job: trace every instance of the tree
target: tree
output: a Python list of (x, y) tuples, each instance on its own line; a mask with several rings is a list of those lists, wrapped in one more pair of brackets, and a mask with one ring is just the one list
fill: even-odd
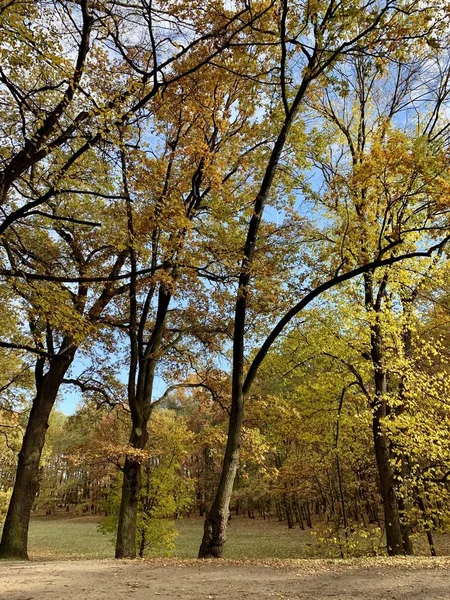
[[(259, 123), (253, 123), (257, 94), (253, 82), (231, 73), (218, 71), (205, 78), (203, 70), (187, 77), (167, 94), (154, 118), (155, 135), (159, 131), (160, 155), (155, 144), (148, 153), (144, 148), (127, 154), (125, 143), (121, 150), (123, 193), (128, 199), (127, 206), (129, 253), (131, 277), (126, 309), (128, 317), (124, 325), (129, 336), (128, 402), (132, 421), (130, 445), (133, 449), (145, 450), (148, 440), (147, 426), (154, 407), (153, 389), (156, 371), (164, 360), (171, 364), (170, 353), (177, 352), (178, 363), (183, 361), (185, 338), (209, 346), (210, 339), (227, 333), (227, 328), (218, 317), (212, 317), (195, 307), (196, 302), (203, 302), (207, 295), (200, 281), (202, 277), (208, 282), (218, 277), (201, 267), (202, 249), (213, 244), (209, 227), (219, 211), (224, 215), (240, 208), (235, 206), (225, 208), (226, 191), (241, 181), (248, 160), (263, 144), (259, 138)], [(136, 552), (135, 536), (141, 485), (141, 466), (138, 455), (133, 452), (125, 461), (116, 550), (116, 558), (134, 557)], [(154, 273), (149, 285), (138, 279), (138, 270), (152, 269)], [(186, 382), (187, 387), (207, 384)], [(141, 134), (134, 133), (137, 145)], [(191, 362), (194, 353), (186, 352)], [(248, 187), (243, 183), (243, 195)]]
[[(270, 3), (259, 10), (229, 10), (216, 3), (207, 11), (198, 11), (195, 3), (181, 7), (175, 3), (160, 8), (143, 3), (128, 7), (119, 7), (112, 3), (90, 5), (84, 1), (72, 7), (57, 3), (47, 12), (44, 6), (30, 5), (30, 14), (36, 18), (36, 25), (31, 28), (24, 6), (12, 1), (0, 15), (10, 36), (3, 49), (10, 62), (1, 75), (7, 143), (4, 149), (0, 199), (5, 216), (0, 228), (6, 264), (1, 273), (12, 280), (19, 293), (43, 317), (38, 324), (31, 320), (35, 346), (3, 340), (2, 347), (29, 350), (38, 356), (36, 364), (36, 394), (20, 455), (16, 481), (3, 533), (0, 553), (5, 556), (25, 558), (29, 515), (38, 484), (38, 471), (49, 415), (61, 384), (72, 363), (89, 321), (97, 321), (114, 294), (124, 290), (113, 282), (135, 276), (121, 272), (127, 253), (119, 251), (104, 273), (87, 276), (87, 265), (94, 266), (97, 249), (87, 256), (78, 246), (80, 233), (73, 226), (97, 227), (101, 223), (92, 220), (95, 209), (83, 219), (73, 218), (73, 208), (85, 201), (93, 207), (92, 199), (103, 200), (114, 211), (114, 201), (122, 199), (103, 175), (88, 166), (90, 160), (102, 156), (107, 164), (108, 147), (119, 143), (118, 133), (136, 114), (152, 110), (151, 102), (156, 99), (158, 105), (167, 89), (211, 62), (235, 42), (239, 44), (242, 33), (259, 20), (271, 7)], [(47, 227), (48, 222), (54, 223), (55, 230), (67, 245), (75, 264), (75, 274), (69, 277), (63, 272), (55, 276), (46, 257), (34, 256), (36, 245), (44, 241), (39, 229)], [(8, 43), (18, 47), (18, 54), (30, 68), (31, 76), (25, 79), (13, 63), (18, 57), (9, 50)], [(62, 57), (65, 50), (62, 34), (76, 47), (77, 58), (73, 62)], [(64, 306), (54, 332), (50, 315), (53, 301)], [(88, 309), (90, 286), (104, 282), (94, 303)], [(130, 22), (142, 35), (139, 46), (129, 40)], [(34, 238), (24, 233), (31, 224), (38, 235)], [(109, 68), (115, 77), (104, 79), (104, 68)], [(50, 287), (53, 299), (43, 297)], [(76, 332), (72, 331), (69, 317), (74, 319)], [(119, 60), (109, 60), (112, 52), (117, 54)], [(74, 295), (70, 283), (79, 284)], [(82, 171), (85, 187), (78, 184)], [(39, 210), (44, 203), (50, 210)], [(24, 286), (20, 281), (35, 282)], [(23, 227), (17, 237), (16, 227)]]
[[(78, 168), (78, 163), (91, 149), (108, 140), (118, 127), (125, 124), (169, 86), (217, 58), (223, 51), (241, 42), (241, 34), (259, 20), (271, 8), (271, 3), (252, 10), (245, 6), (240, 10), (225, 9), (220, 2), (209, 5), (207, 10), (199, 10), (193, 1), (181, 6), (178, 2), (158, 3), (137, 2), (130, 6), (120, 6), (113, 2), (95, 2), (80, 0), (75, 2), (56, 1), (50, 5), (38, 2), (10, 2), (1, 10), (0, 21), (5, 33), (1, 49), (4, 60), (0, 76), (0, 100), (3, 128), (2, 135), (3, 143), (0, 167), (0, 205), (3, 211), (0, 235), (4, 234), (11, 225), (38, 215), (46, 219), (71, 219), (70, 214), (58, 214), (41, 206), (51, 204), (62, 194), (74, 192), (66, 184), (65, 177)], [(80, 189), (76, 184), (74, 189), (80, 194), (94, 193), (89, 187)], [(129, 31), (133, 29), (139, 39), (139, 44), (130, 39)], [(105, 71), (111, 75), (105, 79)]]
[[(400, 244), (417, 245), (416, 236), (422, 236), (423, 244), (431, 243), (426, 239), (438, 235), (449, 227), (442, 209), (442, 193), (446, 186), (446, 159), (440, 127), (439, 106), (444, 103), (447, 93), (445, 80), (438, 71), (434, 81), (429, 80), (424, 100), (432, 103), (433, 119), (425, 118), (423, 124), (411, 126), (405, 115), (415, 107), (415, 88), (424, 80), (423, 68), (431, 58), (428, 50), (423, 57), (419, 51), (414, 66), (406, 61), (383, 66), (375, 59), (360, 57), (343, 64), (324, 93), (312, 98), (312, 103), (326, 119), (331, 134), (342, 143), (336, 159), (326, 152), (321, 156), (315, 151), (314, 162), (321, 167), (327, 182), (327, 192), (319, 201), (328, 214), (337, 215), (334, 228), (320, 234), (328, 239), (339, 239), (340, 253), (332, 258), (351, 264), (367, 262), (378, 256), (397, 256)], [(380, 487), (384, 505), (388, 550), (390, 554), (412, 553), (412, 548), (401, 522), (401, 510), (396, 491), (396, 474), (392, 466), (393, 452), (384, 423), (391, 409), (388, 401), (391, 385), (389, 379), (390, 359), (386, 353), (386, 335), (390, 325), (385, 320), (385, 312), (394, 312), (393, 299), (397, 286), (395, 269), (386, 268), (364, 274), (364, 301), (371, 334), (370, 347), (367, 351), (373, 364), (374, 391), (366, 394), (373, 413), (373, 434), (379, 474)], [(433, 89), (439, 101), (434, 105)]]
[[(308, 90), (315, 80), (330, 72), (344, 55), (366, 51), (373, 55), (387, 37), (398, 35), (396, 31), (405, 14), (412, 16), (414, 5), (399, 6), (389, 2), (378, 7), (376, 11), (368, 11), (368, 7), (348, 7), (349, 12), (341, 22), (333, 2), (320, 11), (301, 6), (293, 7), (283, 1), (277, 26), (280, 33), (279, 44), (280, 59), (277, 65), (279, 77), (277, 82), (282, 110), (282, 123), (262, 180), (260, 189), (254, 201), (254, 213), (249, 223), (242, 261), (235, 307), (233, 346), (232, 402), (227, 445), (225, 453), (222, 473), (215, 499), (206, 519), (203, 538), (198, 557), (220, 557), (225, 537), (231, 494), (238, 464), (244, 413), (244, 403), (259, 365), (271, 344), (287, 322), (315, 297), (341, 281), (339, 276), (319, 285), (282, 319), (261, 347), (245, 376), (245, 356), (244, 351), (246, 316), (249, 302), (253, 263), (258, 240), (258, 233), (265, 205), (269, 196), (289, 132), (305, 99)], [(346, 274), (349, 278), (365, 271), (369, 271), (382, 263), (383, 250), (370, 268), (368, 263), (361, 269), (357, 268)], [(303, 27), (300, 33), (289, 34), (291, 29), (298, 31), (299, 22)], [(298, 65), (301, 59), (305, 61), (302, 71)], [(417, 30), (413, 35), (422, 35)], [(306, 31), (311, 36), (306, 39)], [(390, 258), (397, 260), (398, 256)]]
[[(28, 229), (17, 229), (15, 239), (4, 242), (10, 263), (14, 270), (28, 269), (33, 273), (57, 273), (55, 282), (37, 280), (25, 283), (19, 280), (12, 283), (25, 325), (16, 332), (12, 342), (2, 341), (0, 345), (29, 352), (36, 356), (34, 369), (36, 394), (33, 400), (20, 452), (14, 487), (3, 531), (0, 554), (6, 556), (27, 558), (27, 537), (30, 514), (39, 485), (39, 466), (50, 414), (61, 386), (80, 346), (95, 334), (102, 312), (115, 294), (121, 291), (115, 281), (126, 258), (123, 252), (115, 253), (113, 239), (105, 248), (106, 235), (93, 236), (90, 227), (78, 228), (76, 224), (70, 223), (66, 225), (57, 225), (54, 231), (32, 232), (32, 238)], [(67, 273), (77, 280), (81, 279), (74, 289), (58, 280), (67, 278)], [(92, 270), (96, 273), (103, 269), (102, 283), (98, 285), (88, 277)], [(93, 205), (88, 202), (77, 208), (81, 212), (92, 209)], [(99, 200), (95, 200), (96, 210), (100, 209)]]
[[(159, 409), (154, 412), (149, 427), (149, 443), (141, 455), (142, 483), (139, 495), (136, 524), (136, 550), (141, 558), (150, 553), (161, 552), (169, 554), (173, 551), (173, 543), (176, 535), (172, 519), (181, 517), (189, 511), (193, 501), (194, 480), (189, 474), (188, 459), (195, 441), (193, 433), (187, 429), (185, 420), (172, 411)], [(117, 486), (112, 485), (105, 503), (111, 515), (100, 526), (101, 530), (106, 533), (117, 531), (121, 500), (119, 481)], [(121, 469), (125, 464), (122, 457)]]

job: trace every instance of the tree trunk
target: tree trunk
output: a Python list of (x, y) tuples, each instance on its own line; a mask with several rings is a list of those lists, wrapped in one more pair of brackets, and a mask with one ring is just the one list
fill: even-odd
[(291, 503), (290, 502), (287, 498), (287, 496), (285, 492), (283, 495), (283, 501), (285, 508), (288, 529), (293, 529), (294, 527), (294, 522)]
[(276, 502), (276, 510), (279, 523), (283, 521), (283, 516), (280, 502)]
[[(119, 559), (124, 558), (136, 559), (136, 529), (141, 487), (141, 463), (133, 457), (127, 456), (125, 462), (123, 469), (123, 478), (121, 500), (119, 514), (118, 529), (116, 543), (115, 558)], [(145, 447), (148, 438), (147, 427), (147, 420), (140, 420), (139, 423), (134, 422), (132, 432), (130, 439), (130, 444), (133, 448), (142, 449)]]
[(15, 482), (4, 526), (0, 547), (0, 558), (23, 559), (28, 559), (28, 551), (27, 547), (29, 523), (32, 509), (39, 486), (39, 466), (48, 426), (48, 420), (59, 390), (68, 369), (73, 360), (74, 352), (53, 358), (47, 373), (37, 378), (37, 391), (33, 403), (19, 455)]
[(418, 493), (417, 496), (418, 503), (423, 515), (424, 519), (426, 519), (427, 524), (425, 526), (427, 538), (430, 549), (430, 553), (434, 558), (437, 554), (432, 534), (431, 528), (428, 522), (427, 516), (427, 512), (425, 503), (420, 493)]
[[(404, 554), (410, 556), (414, 555), (414, 549), (412, 541), (410, 534), (410, 529), (408, 525), (409, 524), (401, 523), (402, 530), (403, 548)], [(407, 510), (407, 504), (401, 495), (398, 498), (398, 502), (399, 510), (400, 514), (405, 514)]]
[(311, 515), (309, 506), (309, 502), (307, 501), (304, 506), (305, 506), (305, 510), (306, 516), (307, 526), (311, 529), (313, 528)]
[(239, 454), (244, 407), (242, 392), (233, 404), (230, 416), (227, 443), (221, 475), (216, 496), (212, 506), (205, 520), (203, 537), (198, 556), (200, 558), (221, 558), (226, 537), (226, 530), (229, 514), (229, 508), (234, 482), (239, 460)]
[[(309, 73), (303, 77), (290, 107), (286, 112), (285, 119), (272, 150), (258, 193), (254, 201), (254, 210), (249, 222), (239, 276), (239, 285), (237, 291), (234, 320), (231, 407), (227, 443), (219, 485), (214, 502), (205, 521), (203, 538), (199, 551), (199, 558), (221, 557), (225, 540), (230, 501), (239, 460), (239, 451), (241, 440), (244, 411), (244, 398), (249, 393), (252, 382), (256, 375), (257, 367), (253, 370), (252, 374), (248, 373), (244, 384), (244, 367), (245, 361), (244, 344), (247, 306), (252, 266), (261, 222), (266, 201), (270, 193), (279, 162), (292, 124), (298, 112), (301, 103), (313, 78)], [(315, 52), (310, 59), (308, 65), (311, 72), (316, 65), (317, 56)]]
[(389, 442), (382, 428), (380, 416), (384, 411), (379, 407), (374, 411), (373, 422), (373, 430), (375, 451), (378, 469), (380, 484), (380, 490), (383, 504), (385, 521), (387, 548), (388, 555), (404, 555), (403, 540), (399, 509), (395, 486), (394, 474), (390, 461), (390, 455)]
[(127, 457), (123, 469), (123, 479), (121, 501), (119, 515), (118, 530), (116, 543), (115, 558), (136, 558), (136, 525), (137, 519), (141, 477), (141, 465), (137, 461)]
[[(371, 324), (371, 356), (374, 372), (375, 399), (369, 403), (373, 412), (372, 423), (374, 446), (379, 477), (380, 489), (383, 504), (387, 546), (387, 553), (391, 556), (404, 554), (403, 543), (403, 535), (400, 517), (400, 513), (396, 489), (394, 469), (391, 464), (391, 449), (390, 442), (385, 432), (383, 421), (388, 415), (389, 408), (386, 399), (386, 395), (388, 391), (388, 376), (385, 366), (383, 332), (377, 313), (375, 323)], [(365, 303), (368, 310), (375, 310), (378, 314), (382, 310), (382, 302), (385, 296), (388, 276), (386, 272), (374, 300), (373, 276), (370, 272), (364, 276), (365, 288)]]
[(294, 503), (295, 509), (295, 513), (297, 522), (302, 530), (306, 529), (305, 528), (303, 519), (300, 505), (298, 501), (299, 500), (295, 500), (295, 505)]
[(413, 556), (414, 554), (414, 548), (411, 537), (410, 538), (409, 531), (402, 530), (403, 546), (403, 553), (408, 556)]

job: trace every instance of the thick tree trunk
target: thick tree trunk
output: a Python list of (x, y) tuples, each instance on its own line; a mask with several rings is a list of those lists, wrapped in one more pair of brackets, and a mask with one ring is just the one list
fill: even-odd
[(390, 456), (389, 441), (384, 432), (381, 423), (380, 415), (385, 411), (379, 408), (374, 411), (373, 422), (373, 430), (375, 451), (378, 469), (381, 493), (384, 511), (387, 546), (387, 551), (390, 556), (404, 554), (402, 529), (401, 524), (394, 474), (390, 461)]
[[(118, 529), (116, 543), (115, 558), (119, 559), (124, 558), (136, 559), (136, 529), (141, 487), (141, 465), (139, 461), (127, 455), (123, 469), (123, 477), (121, 501), (119, 515)], [(148, 437), (147, 430), (147, 420), (142, 420), (137, 424), (133, 422), (133, 428), (130, 440), (130, 444), (135, 448), (140, 449), (144, 448), (147, 442)]]
[[(141, 462), (132, 456), (127, 456), (123, 470), (123, 479), (122, 490), (115, 555), (116, 558), (136, 558), (136, 530), (139, 505), (139, 498), (141, 490)], [(137, 394), (134, 387), (134, 374), (129, 389), (129, 399), (132, 416), (132, 431), (130, 437), (130, 447), (140, 450), (144, 449), (148, 440), (147, 426), (152, 413), (152, 393), (156, 361), (152, 359), (142, 359), (140, 364), (138, 377)], [(167, 301), (164, 306), (164, 314), (156, 324), (153, 334), (157, 340), (153, 342), (155, 351), (159, 349), (164, 326), (165, 316), (170, 297), (167, 295)]]
[(141, 488), (141, 464), (127, 456), (123, 470), (123, 479), (117, 538), (116, 545), (115, 558), (136, 558), (136, 528), (140, 490)]
[(73, 353), (53, 359), (48, 371), (42, 378), (38, 385), (36, 396), (33, 402), (22, 445), (19, 455), (18, 464), (15, 482), (4, 526), (0, 547), (0, 558), (23, 559), (28, 559), (28, 551), (27, 547), (30, 516), (39, 486), (39, 466), (48, 426), (48, 419), (55, 402), (60, 386), (69, 367), (73, 360)]

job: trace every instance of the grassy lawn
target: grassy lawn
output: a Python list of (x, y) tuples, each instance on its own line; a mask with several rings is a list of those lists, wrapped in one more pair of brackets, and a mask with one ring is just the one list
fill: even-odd
[[(280, 523), (275, 519), (265, 521), (260, 519), (250, 520), (244, 517), (240, 518), (233, 517), (228, 526), (227, 535), (227, 540), (224, 551), (224, 556), (231, 559), (254, 558), (299, 558), (311, 553), (312, 545), (316, 543), (313, 537), (306, 531), (302, 531), (298, 528), (289, 531), (285, 523)], [(196, 557), (203, 532), (203, 519), (190, 517), (182, 520), (178, 525), (179, 535), (177, 539), (177, 555), (181, 558), (191, 558)]]
[[(97, 519), (90, 517), (56, 517), (33, 517), (30, 526), (29, 553), (31, 558), (42, 560), (48, 559), (105, 558), (113, 558), (114, 548), (109, 536), (97, 532)], [(229, 524), (225, 556), (229, 558), (296, 558), (314, 554), (313, 547), (317, 544), (309, 534), (298, 529), (288, 530), (285, 524), (281, 524), (277, 521), (249, 520), (245, 518), (233, 518)], [(176, 541), (176, 555), (180, 558), (196, 558), (202, 534), (203, 520), (198, 517), (180, 519), (176, 523), (179, 534)]]
[(114, 556), (113, 547), (107, 536), (102, 534), (97, 531), (98, 520), (90, 517), (82, 517), (64, 518), (59, 517), (35, 517), (31, 519), (29, 534), (29, 555), (31, 559), (45, 560), (50, 559), (58, 559), (62, 560), (69, 559), (110, 558)]
[[(250, 520), (244, 517), (233, 517), (228, 528), (228, 535), (224, 556), (231, 559), (256, 558), (275, 558), (284, 559), (288, 558), (339, 557), (338, 547), (331, 545), (325, 545), (319, 542), (320, 535), (315, 536), (298, 528), (289, 531), (285, 523), (280, 523), (276, 520)], [(97, 531), (98, 519), (91, 517), (69, 517), (65, 516), (33, 517), (30, 526), (29, 551), (30, 558), (37, 560), (108, 558), (114, 558), (114, 547), (110, 540), (111, 536), (102, 534)], [(180, 558), (196, 558), (202, 534), (203, 520), (198, 517), (192, 517), (179, 520), (175, 523), (179, 532), (176, 543), (176, 556)], [(450, 554), (449, 535), (436, 535), (436, 546), (440, 556)], [(416, 554), (430, 555), (424, 538), (415, 542)]]

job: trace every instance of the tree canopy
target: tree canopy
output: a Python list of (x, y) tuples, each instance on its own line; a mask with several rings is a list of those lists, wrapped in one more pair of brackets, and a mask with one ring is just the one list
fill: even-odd
[[(1, 513), (5, 513), (0, 556), (26, 558), (29, 520), (33, 510), (76, 509), (109, 514), (102, 529), (116, 533), (116, 558), (142, 556), (159, 536), (171, 545), (172, 535), (168, 521), (198, 508), (205, 521), (199, 557), (221, 557), (230, 509), (275, 513), (291, 525), (310, 526), (318, 514), (344, 557), (359, 547), (353, 532), (360, 527), (370, 539), (384, 535), (387, 554), (412, 554), (414, 535), (424, 532), (434, 553), (433, 534), (448, 525), (448, 363), (449, 119), (449, 6), (441, 2), (411, 0), (300, 2), (285, 0), (234, 2), (67, 0), (12, 0), (0, 8), (0, 264), (0, 349), (3, 367), (0, 382)], [(69, 387), (80, 395), (78, 413), (65, 419), (53, 407)]]

